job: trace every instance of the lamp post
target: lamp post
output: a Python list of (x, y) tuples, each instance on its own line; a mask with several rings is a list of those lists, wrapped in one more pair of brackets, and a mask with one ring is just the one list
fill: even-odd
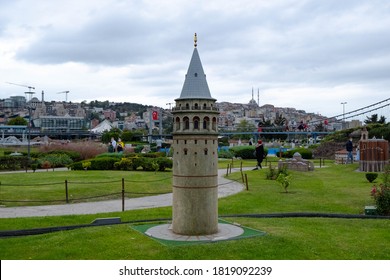
[(345, 105), (348, 103), (346, 102), (341, 102), (341, 103), (343, 106), (343, 127), (344, 129), (345, 121)]

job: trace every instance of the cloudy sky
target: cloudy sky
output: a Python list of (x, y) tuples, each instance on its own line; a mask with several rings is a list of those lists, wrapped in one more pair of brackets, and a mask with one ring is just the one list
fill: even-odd
[[(139, 0), (0, 0), (0, 100), (15, 95), (23, 95), (27, 89), (10, 83), (35, 86), (36, 97), (41, 98), (41, 91), (45, 90), (45, 100), (65, 100), (65, 95), (56, 93), (69, 90), (68, 101), (76, 102), (98, 100), (104, 101), (131, 102), (168, 108), (180, 94), (193, 49), (193, 33), (198, 33), (198, 48), (212, 96), (219, 101), (246, 103), (252, 98), (252, 88), (256, 102), (258, 90), (260, 94), (260, 105), (271, 104), (280, 107), (291, 107), (328, 116), (343, 114), (343, 104), (346, 112), (390, 98), (390, 0), (248, 0), (198, 1), (168, 0), (143, 1)], [(390, 105), (375, 112), (390, 119)]]

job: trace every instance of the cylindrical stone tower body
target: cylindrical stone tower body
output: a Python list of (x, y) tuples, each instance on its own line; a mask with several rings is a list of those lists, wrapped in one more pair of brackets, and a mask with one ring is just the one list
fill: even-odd
[(174, 233), (185, 235), (206, 235), (218, 232), (218, 157), (217, 153), (218, 142), (217, 118), (219, 113), (215, 105), (216, 100), (211, 97), (196, 45), (193, 54), (180, 97), (176, 100), (176, 106), (172, 109), (173, 117), (173, 200), (172, 229)]

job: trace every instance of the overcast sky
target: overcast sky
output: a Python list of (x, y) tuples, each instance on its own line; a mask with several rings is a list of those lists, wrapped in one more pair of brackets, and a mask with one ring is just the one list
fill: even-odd
[[(134, 0), (12, 0), (0, 0), (0, 99), (23, 94), (28, 89), (8, 83), (35, 86), (36, 97), (41, 98), (41, 91), (45, 90), (45, 101), (65, 100), (65, 94), (56, 93), (69, 90), (68, 101), (76, 102), (97, 100), (104, 101), (131, 102), (168, 108), (180, 94), (193, 50), (193, 33), (198, 33), (198, 49), (212, 96), (219, 102), (249, 103), (253, 88), (255, 100), (260, 92), (260, 105), (269, 104), (279, 107), (291, 107), (324, 115), (329, 117), (343, 113), (343, 102), (348, 102), (344, 106), (346, 112), (390, 98), (390, 0), (243, 0), (203, 1), (163, 0), (148, 1)], [(390, 119), (390, 106), (375, 112)]]

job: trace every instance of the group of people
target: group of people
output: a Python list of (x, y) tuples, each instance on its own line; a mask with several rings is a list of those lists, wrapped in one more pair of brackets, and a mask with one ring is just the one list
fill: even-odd
[(117, 142), (114, 137), (112, 137), (110, 142), (109, 143), (108, 151), (111, 152), (123, 152), (124, 148), (124, 144), (120, 137)]

